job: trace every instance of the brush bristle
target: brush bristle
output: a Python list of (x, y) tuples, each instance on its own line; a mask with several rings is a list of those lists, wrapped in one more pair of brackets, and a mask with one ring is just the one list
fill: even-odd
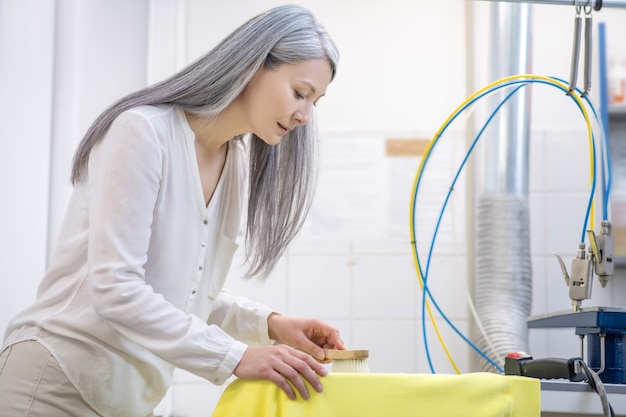
[(332, 372), (341, 373), (370, 373), (370, 370), (367, 359), (353, 359), (339, 360), (335, 359), (332, 363)]

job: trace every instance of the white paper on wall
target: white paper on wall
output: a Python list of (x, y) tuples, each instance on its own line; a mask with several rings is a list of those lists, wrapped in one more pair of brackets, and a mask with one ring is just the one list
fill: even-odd
[(384, 210), (388, 200), (384, 184), (384, 139), (380, 136), (371, 134), (354, 132), (341, 132), (325, 135), (320, 139), (319, 175), (315, 199), (310, 215), (309, 231), (312, 237), (333, 238), (344, 240), (351, 240), (355, 238), (375, 237), (385, 233), (386, 221)]
[[(352, 241), (356, 239), (389, 240), (410, 243), (410, 214), (414, 181), (421, 160), (420, 156), (390, 156), (385, 153), (385, 142), (388, 136), (383, 133), (349, 131), (323, 135), (320, 142), (320, 172), (315, 200), (305, 229), (308, 237)], [(416, 218), (420, 226), (420, 237), (429, 247), (438, 217), (458, 166), (458, 156), (463, 153), (449, 151), (454, 145), (441, 145), (434, 155), (425, 172), (418, 197), (418, 214)], [(448, 203), (445, 216), (439, 227), (438, 241), (448, 243), (465, 238), (464, 210), (458, 210), (458, 203), (464, 203), (463, 184), (459, 181), (458, 188)]]

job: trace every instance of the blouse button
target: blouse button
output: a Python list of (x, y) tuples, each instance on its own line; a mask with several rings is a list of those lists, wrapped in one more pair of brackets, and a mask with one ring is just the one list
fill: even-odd
[(201, 265), (197, 268), (201, 271), (203, 268), (203, 266)]
[(203, 222), (203, 224), (206, 224), (204, 225), (208, 224), (208, 220), (206, 219), (204, 219)]
[(192, 294), (196, 294), (197, 291), (194, 289), (192, 292)]
[(201, 245), (202, 247), (206, 247), (206, 242), (202, 242)]

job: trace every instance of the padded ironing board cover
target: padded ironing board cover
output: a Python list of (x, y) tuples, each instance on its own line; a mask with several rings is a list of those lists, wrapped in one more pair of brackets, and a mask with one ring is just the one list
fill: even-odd
[(308, 401), (301, 399), (291, 400), (274, 384), (266, 380), (244, 380), (236, 379), (225, 389), (213, 413), (212, 417), (453, 417), (539, 417), (541, 392), (539, 379), (516, 376), (507, 376), (483, 372), (456, 375), (446, 374), (388, 374), (366, 373), (331, 373), (322, 379), (325, 392), (318, 394), (309, 386), (311, 397)]

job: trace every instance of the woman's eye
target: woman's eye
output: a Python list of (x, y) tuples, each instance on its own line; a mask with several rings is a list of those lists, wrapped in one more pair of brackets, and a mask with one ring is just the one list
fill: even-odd
[(304, 95), (299, 92), (296, 89), (295, 94), (296, 98), (300, 99), (304, 99)]

